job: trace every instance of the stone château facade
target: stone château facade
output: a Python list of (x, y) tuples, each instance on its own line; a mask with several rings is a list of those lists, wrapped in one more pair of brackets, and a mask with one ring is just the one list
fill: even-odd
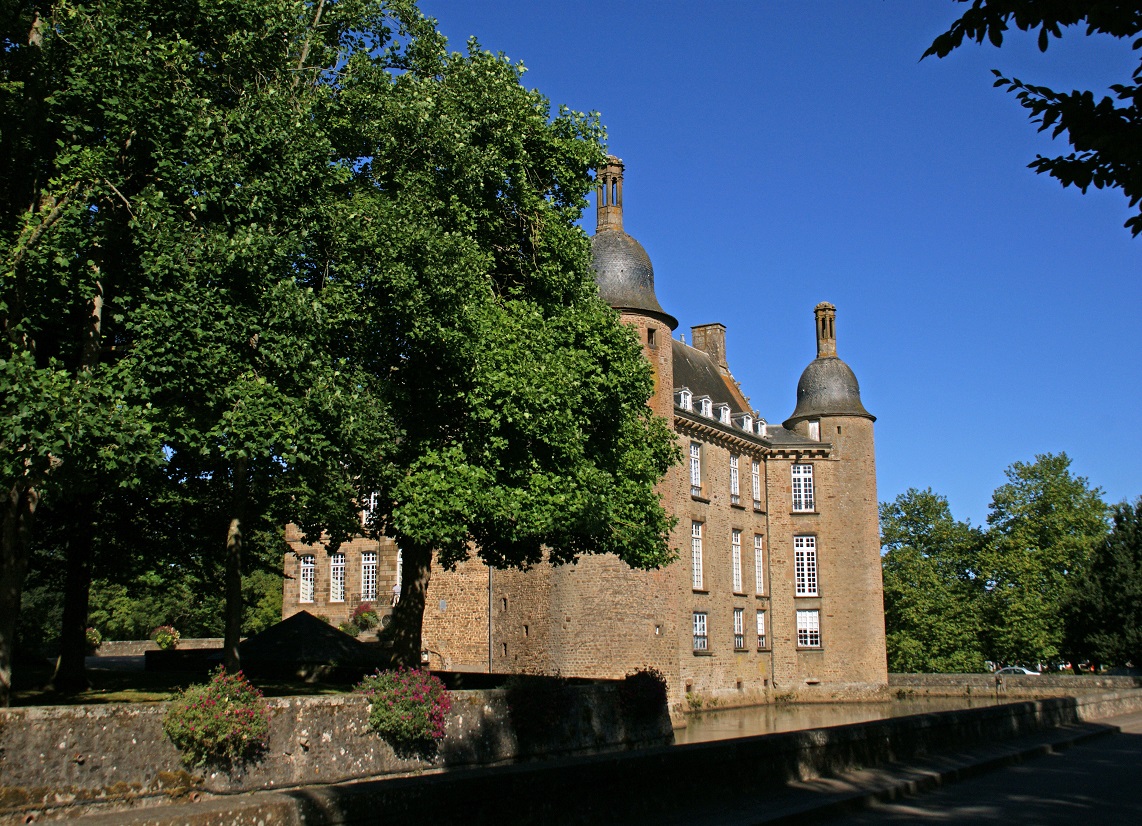
[[(672, 424), (683, 452), (683, 464), (670, 469), (658, 486), (666, 508), (678, 521), (670, 540), (680, 559), (660, 571), (634, 571), (613, 556), (586, 556), (574, 565), (541, 565), (529, 571), (498, 571), (472, 560), (449, 572), (434, 568), (425, 609), (423, 643), (431, 668), (620, 677), (639, 667), (656, 667), (668, 678), (671, 699), (740, 704), (785, 698), (852, 699), (882, 692), (887, 683), (872, 414), (864, 410), (854, 372), (837, 356), (834, 306), (823, 302), (814, 309), (817, 356), (800, 376), (794, 412), (781, 425), (769, 424), (743, 394), (727, 363), (725, 327), (717, 323), (693, 327), (690, 345), (671, 336), (678, 323), (656, 300), (652, 263), (642, 246), (623, 230), (623, 163), (612, 156), (598, 175), (597, 231), (591, 242), (600, 295), (637, 331), (657, 381), (651, 409)], [(364, 599), (387, 605), (398, 576), (397, 550), (391, 540), (357, 540), (332, 555), (287, 536), (294, 551), (287, 555), (283, 616), (304, 609), (339, 623)]]

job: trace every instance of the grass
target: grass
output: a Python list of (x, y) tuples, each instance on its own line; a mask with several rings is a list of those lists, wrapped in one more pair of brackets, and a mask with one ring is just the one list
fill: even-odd
[[(180, 672), (152, 672), (137, 670), (89, 667), (87, 673), (91, 688), (77, 693), (65, 694), (46, 689), (53, 672), (53, 666), (48, 662), (31, 664), (17, 663), (13, 676), (12, 707), (162, 702), (172, 699), (180, 689), (208, 681), (208, 675)], [(266, 696), (331, 695), (347, 693), (352, 690), (351, 684), (308, 682), (302, 679), (267, 679), (250, 679)]]

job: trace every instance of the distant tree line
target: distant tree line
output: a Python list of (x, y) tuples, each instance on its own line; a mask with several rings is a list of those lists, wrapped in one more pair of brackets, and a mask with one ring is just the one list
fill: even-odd
[(946, 498), (928, 489), (911, 489), (880, 506), (886, 626), (889, 670), (896, 672), (969, 672), (986, 670), (986, 663), (1027, 666), (1089, 663), (1092, 667), (1142, 665), (1142, 500), (1107, 507), (1100, 490), (1070, 471), (1070, 459), (1064, 453), (1038, 455), (1032, 463), (1016, 462), (1005, 471), (1008, 481), (994, 491), (985, 527), (954, 519)]

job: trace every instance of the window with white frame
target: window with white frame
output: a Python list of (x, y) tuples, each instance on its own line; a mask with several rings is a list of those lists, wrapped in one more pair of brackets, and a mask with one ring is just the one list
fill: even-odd
[(765, 593), (763, 536), (755, 533), (754, 540), (755, 589), (756, 594), (761, 595)]
[(740, 498), (739, 463), (739, 455), (730, 455), (730, 488), (731, 504), (740, 504)]
[(377, 579), (378, 557), (376, 552), (367, 551), (362, 553), (361, 562), (361, 601), (366, 602), (375, 602), (377, 598)]
[(797, 639), (797, 646), (803, 648), (821, 648), (821, 639), (819, 619), (819, 610), (813, 609), (798, 609), (796, 613)]
[(762, 609), (756, 610), (757, 632), (757, 646), (758, 650), (763, 650), (767, 648), (766, 627), (766, 612)]
[(792, 510), (796, 512), (810, 512), (814, 510), (813, 464), (793, 464), (791, 468), (792, 478)]
[(816, 536), (794, 536), (795, 564), (795, 596), (818, 596), (818, 574)]
[(689, 390), (684, 388), (679, 391), (679, 407), (690, 412), (693, 408), (693, 399), (692, 392)]
[(711, 399), (708, 396), (699, 398), (700, 406), (700, 414), (705, 417), (709, 418), (713, 418), (713, 404)]
[(691, 492), (691, 496), (701, 496), (702, 491), (701, 472), (701, 445), (696, 442), (691, 442), (690, 447), (690, 470)]
[(820, 424), (819, 420), (812, 420), (808, 422), (808, 435), (810, 439), (820, 441)]
[(314, 555), (310, 554), (300, 556), (299, 597), (299, 601), (305, 603), (310, 603), (314, 602), (315, 587), (315, 576), (316, 568)]
[(754, 508), (760, 510), (762, 505), (761, 496), (760, 462), (754, 459), (751, 463), (751, 490)]
[(753, 433), (753, 421), (752, 416), (748, 415), (743, 415), (741, 418), (741, 425), (742, 429), (748, 432)]
[(330, 602), (345, 602), (345, 553), (334, 553), (330, 555)]
[(379, 504), (379, 493), (373, 491), (366, 499), (361, 514), (361, 521), (363, 526), (367, 528), (373, 519), (374, 515)]
[(720, 404), (718, 407), (718, 418), (721, 423), (730, 424), (731, 420), (731, 410), (728, 404)]
[(742, 573), (741, 550), (741, 530), (734, 529), (732, 532), (732, 584), (734, 593), (742, 593)]
[(745, 649), (744, 621), (744, 608), (733, 608), (733, 615), (734, 637), (734, 646), (735, 650), (741, 650)]
[(704, 612), (693, 612), (693, 647), (695, 651), (704, 651), (708, 650), (707, 614)]
[(702, 590), (704, 582), (703, 571), (702, 548), (702, 523), (696, 521), (692, 523), (692, 586), (694, 590)]

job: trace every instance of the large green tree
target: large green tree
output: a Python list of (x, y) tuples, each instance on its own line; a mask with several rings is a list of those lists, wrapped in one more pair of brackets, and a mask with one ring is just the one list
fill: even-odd
[(1133, 504), (1121, 503), (1113, 507), (1111, 532), (1105, 541), (1098, 543), (1088, 565), (1070, 584), (1064, 608), (1066, 638), (1064, 650), (1073, 662), (1088, 661), (1098, 665), (1142, 667), (1142, 497)]
[(982, 584), (973, 574), (983, 532), (953, 518), (947, 499), (929, 490), (910, 489), (891, 502), (880, 503), (880, 515), (888, 669), (897, 672), (968, 672), (984, 670), (984, 658), (980, 645)]
[(597, 120), (567, 111), (552, 112), (546, 97), (521, 85), (522, 68), (471, 43), (465, 53), (452, 53), (423, 41), (406, 73), (378, 73), (362, 59), (347, 63), (339, 79), (346, 146), (354, 146), (351, 212), (330, 238), (337, 253), (329, 277), (356, 290), (376, 320), (356, 328), (375, 374), (383, 377), (388, 409), (398, 434), (388, 474), (379, 487), (373, 528), (395, 536), (403, 552), (403, 593), (390, 627), (398, 660), (419, 663), (422, 615), (434, 552), (446, 568), (475, 555), (495, 567), (528, 567), (545, 558), (564, 564), (586, 553), (612, 552), (632, 566), (650, 567), (670, 560), (667, 537), (670, 524), (653, 486), (677, 455), (671, 433), (646, 405), (654, 384), (634, 334), (600, 301), (590, 266), (588, 238), (576, 224), (592, 184), (590, 170), (603, 159)]
[(1005, 472), (1008, 482), (995, 489), (990, 506), (987, 540), (979, 559), (978, 575), (987, 587), (984, 615), (986, 655), (995, 662), (1031, 665), (1058, 660), (1062, 648), (1064, 603), (1068, 582), (1083, 572), (1095, 545), (1105, 539), (1107, 507), (1101, 497), (1101, 489), (1091, 487), (1086, 478), (1071, 474), (1069, 457), (1064, 453), (1037, 455), (1033, 463), (1014, 462)]
[(666, 562), (669, 521), (652, 487), (676, 454), (669, 430), (644, 406), (653, 383), (634, 336), (596, 296), (585, 234), (575, 225), (602, 151), (597, 120), (560, 110), (520, 84), (522, 69), (476, 47), (449, 55), (433, 24), (405, 0), (233, 0), (208, 4), (162, 1), (34, 4), (9, 0), (4, 8), (2, 156), (5, 181), (0, 247), (5, 263), (2, 315), (0, 465), (7, 494), (0, 568), (0, 694), (6, 695), (8, 654), (38, 499), (45, 494), (99, 518), (98, 494), (109, 485), (136, 486), (147, 463), (159, 465), (163, 490), (203, 556), (225, 568), (227, 662), (235, 665), (241, 622), (241, 574), (282, 550), (280, 526), (288, 520), (333, 546), (358, 528), (357, 505), (368, 492), (379, 494), (374, 530), (393, 534), (405, 550), (405, 594), (397, 619), (397, 650), (404, 661), (418, 660), (420, 616), (433, 550), (447, 566), (474, 552), (499, 567), (571, 560), (581, 553), (614, 552), (634, 566)]
[[(1139, 206), (1139, 212), (1124, 223), (1136, 237), (1142, 230), (1142, 59), (1136, 68), (1124, 70), (1123, 82), (1110, 87), (1111, 94), (1097, 97), (1092, 90), (1059, 91), (1006, 77), (997, 70), (995, 85), (1014, 93), (1041, 131), (1052, 129), (1053, 138), (1064, 134), (1075, 151), (1058, 157), (1037, 156), (1029, 167), (1056, 178), (1064, 186), (1075, 185), (1085, 193), (1090, 186), (1122, 189), (1132, 207)], [(1142, 50), (1142, 3), (1116, 0), (970, 0), (972, 6), (933, 42), (923, 56), (945, 57), (968, 40), (1000, 46), (1012, 26), (1022, 31), (1038, 30), (1038, 47), (1045, 52), (1052, 37), (1060, 38), (1065, 27), (1084, 26), (1086, 34), (1133, 39), (1133, 49)]]

